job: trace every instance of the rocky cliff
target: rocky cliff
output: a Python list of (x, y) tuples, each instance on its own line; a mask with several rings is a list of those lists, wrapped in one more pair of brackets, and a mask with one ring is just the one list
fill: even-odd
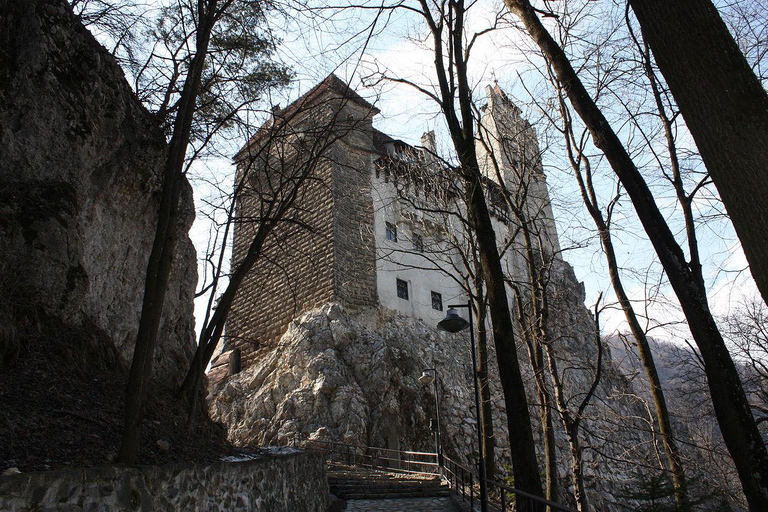
[[(436, 416), (434, 387), (417, 381), (425, 368), (437, 368), (443, 446), (447, 455), (469, 465), (477, 443), (469, 337), (442, 333), (420, 321), (382, 309), (347, 312), (338, 303), (330, 303), (297, 317), (276, 346), (261, 350), (257, 364), (220, 382), (209, 391), (210, 415), (227, 426), (229, 439), (236, 444), (279, 445), (313, 439), (405, 450), (434, 451), (434, 439), (429, 429), (429, 419)], [(641, 429), (644, 410), (627, 397), (628, 383), (607, 364), (594, 406), (588, 407), (584, 428), (585, 470), (593, 503), (608, 510), (621, 510), (611, 504), (620, 501), (617, 484), (632, 479), (631, 466), (622, 461), (644, 451), (648, 437)], [(564, 329), (570, 325), (570, 337), (559, 338), (560, 356), (568, 360), (568, 396), (576, 398), (589, 387), (594, 353), (594, 328), (577, 288), (563, 304), (574, 309), (559, 324)], [(509, 464), (508, 435), (505, 411), (495, 363), (490, 367), (497, 455), (500, 465)], [(565, 489), (570, 487), (568, 445), (556, 418), (560, 473), (559, 478)], [(536, 403), (531, 373), (528, 369), (526, 385), (532, 404)], [(527, 356), (522, 344), (519, 348), (523, 363)], [(533, 404), (531, 414), (539, 414)], [(581, 300), (575, 307), (570, 300)], [(569, 500), (565, 492), (560, 500)]]
[[(142, 298), (144, 277), (156, 219), (159, 179), (166, 150), (165, 137), (131, 91), (118, 64), (75, 18), (64, 0), (4, 1), (0, 2), (0, 194), (0, 318), (4, 328), (0, 353), (7, 360), (23, 354), (30, 332), (84, 334), (71, 337), (83, 345), (71, 351), (82, 364), (112, 363), (125, 365), (131, 358)], [(170, 384), (181, 377), (194, 346), (192, 298), (196, 279), (195, 251), (186, 233), (193, 219), (191, 188), (187, 185), (184, 202), (186, 211), (171, 284), (168, 292), (154, 372)]]
[(450, 404), (445, 421), (464, 426), (444, 439), (445, 446), (452, 446), (461, 432), (471, 437), (474, 422), (467, 379), (469, 368), (462, 364), (469, 356), (467, 340), (439, 333), (413, 319), (382, 310), (372, 309), (350, 315), (338, 303), (330, 303), (301, 315), (291, 324), (277, 346), (265, 351), (257, 364), (229, 378), (210, 391), (211, 417), (228, 425), (230, 438), (238, 444), (271, 445), (313, 439), (395, 448), (430, 450), (435, 447), (428, 429), (428, 417), (435, 414), (433, 387), (420, 384), (417, 379), (425, 368), (446, 368), (439, 374), (444, 403)]

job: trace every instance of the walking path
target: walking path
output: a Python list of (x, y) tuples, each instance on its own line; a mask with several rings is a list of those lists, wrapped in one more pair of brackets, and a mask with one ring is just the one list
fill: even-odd
[(352, 500), (347, 501), (347, 505), (346, 512), (458, 512), (450, 497), (434, 497), (430, 498), (412, 498), (390, 499), (374, 499)]

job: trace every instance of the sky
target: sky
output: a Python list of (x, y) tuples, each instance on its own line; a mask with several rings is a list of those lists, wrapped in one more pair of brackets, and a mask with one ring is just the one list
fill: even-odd
[[(433, 102), (407, 85), (384, 82), (371, 87), (371, 76), (378, 72), (390, 76), (409, 79), (429, 88), (433, 81), (432, 56), (424, 37), (424, 28), (411, 13), (399, 11), (375, 19), (375, 12), (357, 9), (341, 11), (331, 16), (325, 11), (321, 26), (320, 11), (292, 13), (289, 17), (277, 16), (270, 20), (270, 28), (282, 41), (277, 54), (294, 69), (296, 76), (290, 87), (273, 93), (264, 104), (265, 112), (273, 105), (285, 106), (307, 91), (332, 72), (349, 82), (354, 89), (382, 110), (373, 123), (379, 130), (418, 146), (421, 134), (429, 129), (437, 132), (439, 148), (444, 155), (450, 154), (450, 143), (440, 114)], [(481, 105), (485, 85), (497, 83), (515, 100), (539, 132), (541, 146), (545, 147), (544, 162), (562, 246), (571, 246), (563, 257), (575, 267), (577, 277), (585, 283), (587, 294), (586, 305), (591, 308), (601, 293), (608, 297), (612, 296), (602, 254), (590, 229), (592, 225), (579, 201), (575, 180), (565, 168), (556, 141), (550, 145), (548, 128), (538, 124), (542, 114), (531, 101), (531, 93), (544, 87), (534, 58), (528, 50), (531, 44), (519, 30), (505, 29), (485, 35), (476, 41), (469, 71), (477, 102)], [(653, 251), (640, 228), (628, 200), (624, 197), (617, 211), (617, 247), (630, 297), (659, 325), (650, 331), (654, 337), (675, 340), (690, 338), (672, 294), (660, 275)], [(745, 271), (746, 261), (728, 222), (715, 218), (699, 228), (706, 277), (711, 291), (711, 308), (716, 315), (726, 315), (737, 302), (758, 295), (751, 276)], [(234, 168), (225, 158), (205, 162), (193, 172), (193, 184), (198, 203), (212, 193), (209, 182), (232, 183)], [(481, 0), (474, 5), (468, 24), (471, 30), (480, 30), (492, 23), (496, 14), (505, 12), (497, 1)], [(617, 308), (608, 308), (600, 318), (605, 335), (622, 329), (623, 315)], [(199, 253), (204, 253), (207, 241), (208, 219), (200, 214), (191, 233)], [(673, 197), (659, 196), (670, 218), (680, 217)], [(613, 191), (613, 180), (608, 172), (602, 192), (606, 196)], [(203, 315), (204, 301), (198, 300), (196, 310), (198, 321)], [(618, 126), (627, 140), (637, 135), (625, 127)], [(679, 136), (684, 145), (691, 145), (689, 137), (682, 128)], [(234, 141), (232, 153), (236, 151), (243, 141)], [(702, 203), (702, 210), (709, 213), (712, 208)], [(677, 221), (671, 221), (674, 229), (682, 229)]]

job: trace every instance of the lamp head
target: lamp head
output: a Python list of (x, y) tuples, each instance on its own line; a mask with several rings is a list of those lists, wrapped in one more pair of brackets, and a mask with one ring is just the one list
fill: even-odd
[(469, 326), (469, 322), (459, 315), (455, 308), (449, 308), (445, 318), (438, 323), (438, 328), (451, 333), (456, 333), (467, 328)]
[(435, 378), (434, 374), (425, 370), (422, 374), (418, 379), (419, 382), (423, 384), (428, 385), (434, 382)]

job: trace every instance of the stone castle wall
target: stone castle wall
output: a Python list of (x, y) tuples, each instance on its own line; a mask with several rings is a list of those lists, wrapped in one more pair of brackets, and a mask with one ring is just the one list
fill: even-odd
[[(271, 135), (272, 139), (259, 142), (270, 147), (250, 156), (256, 159), (238, 208), (233, 257), (235, 263), (243, 259), (256, 231), (262, 204), (260, 192), (265, 200), (284, 196), (273, 191), (306, 172), (307, 180), (299, 189), (295, 203), (270, 235), (262, 254), (238, 293), (227, 326), (227, 346), (241, 348), (244, 368), (250, 365), (258, 348), (276, 343), (294, 318), (302, 312), (334, 299), (358, 306), (370, 306), (376, 303), (374, 264), (375, 250), (370, 232), (360, 228), (370, 225), (373, 217), (369, 178), (371, 135), (370, 110), (348, 103), (323, 98), (307, 106)], [(243, 159), (238, 176), (242, 177), (248, 162)]]
[[(275, 342), (282, 335), (290, 321), (301, 312), (333, 298), (333, 232), (332, 228), (333, 196), (326, 184), (331, 175), (331, 166), (326, 162), (317, 168), (302, 194), (302, 201), (313, 206), (300, 214), (296, 212), (302, 222), (312, 227), (312, 231), (287, 223), (278, 226), (263, 250), (263, 255), (245, 279), (236, 297), (227, 325), (227, 338), (229, 346), (240, 348), (244, 366), (248, 366), (258, 348)], [(233, 261), (238, 262), (245, 256), (256, 229), (255, 223), (242, 223), (235, 229), (235, 245), (233, 251)], [(244, 199), (240, 204), (239, 216), (247, 215), (246, 211), (259, 211), (259, 198), (251, 196)]]
[(364, 107), (358, 107), (358, 116), (364, 116), (362, 122), (357, 126), (341, 141), (338, 149), (332, 176), (334, 235), (335, 262), (334, 273), (334, 286), (337, 299), (351, 307), (369, 307), (377, 304), (376, 281), (376, 245), (372, 228), (374, 215), (371, 188), (371, 171), (372, 125), (369, 112), (365, 111)]
[(5, 476), (0, 476), (0, 510), (12, 512), (36, 510), (59, 511), (169, 510), (228, 511), (233, 510), (283, 512), (326, 512), (329, 500), (329, 492), (326, 479), (324, 457), (317, 454), (287, 450), (284, 454), (272, 453), (236, 462), (220, 462), (209, 464), (180, 464), (164, 466), (122, 467), (114, 466), (83, 469), (70, 469)]

